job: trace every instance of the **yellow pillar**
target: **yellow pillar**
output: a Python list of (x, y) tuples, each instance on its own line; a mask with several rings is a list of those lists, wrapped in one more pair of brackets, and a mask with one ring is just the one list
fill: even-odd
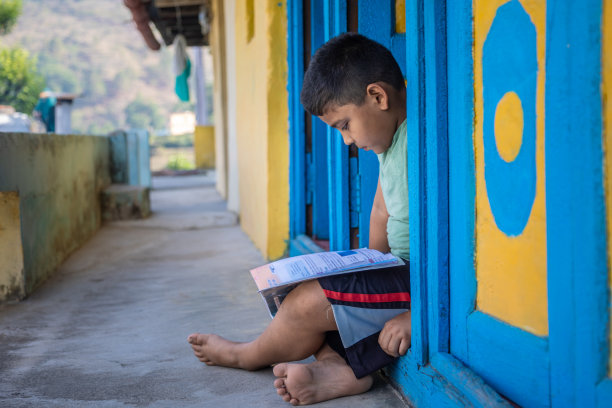
[(277, 259), (285, 254), (289, 237), (289, 122), (287, 80), (288, 73), (286, 36), (287, 26), (286, 2), (269, 0), (267, 6), (268, 19), (267, 36), (269, 40), (268, 81), (267, 91), (268, 127), (268, 147), (267, 156), (268, 178), (268, 228), (267, 257), (271, 259)]
[(19, 194), (16, 192), (0, 192), (0, 298), (0, 302), (8, 300), (22, 299), (25, 294), (24, 269), (23, 252), (21, 234), (19, 199)]
[(215, 143), (214, 126), (202, 126), (198, 125), (195, 127), (194, 142), (195, 162), (196, 168), (215, 168)]
[[(236, 2), (236, 115), (239, 119), (236, 123), (236, 133), (240, 197), (240, 218), (242, 227), (267, 259), (276, 259), (284, 255), (289, 237), (289, 135), (287, 80), (288, 71), (286, 35), (287, 31), (286, 2), (275, 0), (253, 2), (252, 8), (245, 2)], [(253, 25), (253, 36), (249, 31), (249, 24)]]

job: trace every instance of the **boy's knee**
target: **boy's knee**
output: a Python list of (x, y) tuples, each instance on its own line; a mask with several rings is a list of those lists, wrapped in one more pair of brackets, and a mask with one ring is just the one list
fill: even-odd
[(299, 285), (289, 293), (281, 305), (281, 308), (285, 308), (288, 313), (299, 319), (304, 319), (317, 317), (331, 306), (317, 280), (310, 280)]

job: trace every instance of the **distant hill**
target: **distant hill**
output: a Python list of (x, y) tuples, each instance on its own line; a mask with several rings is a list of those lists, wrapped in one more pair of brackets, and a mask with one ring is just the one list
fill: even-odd
[(57, 92), (74, 92), (84, 94), (75, 103), (72, 120), (75, 132), (99, 134), (126, 127), (125, 107), (137, 99), (155, 106), (155, 110), (161, 117), (155, 123), (167, 123), (170, 112), (183, 109), (190, 105), (180, 104), (174, 92), (174, 76), (172, 67), (173, 51), (171, 47), (156, 51), (149, 50), (132, 22), (130, 13), (121, 0), (23, 0), (23, 13), (13, 31), (8, 35), (0, 38), (0, 46), (20, 46), (38, 58), (38, 70), (45, 78), (50, 89)]

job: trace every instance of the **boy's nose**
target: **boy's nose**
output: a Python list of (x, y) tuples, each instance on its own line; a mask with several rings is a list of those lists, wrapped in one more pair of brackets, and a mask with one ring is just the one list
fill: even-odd
[(350, 146), (353, 142), (351, 138), (347, 135), (343, 133), (341, 133), (343, 140), (344, 144), (348, 146)]

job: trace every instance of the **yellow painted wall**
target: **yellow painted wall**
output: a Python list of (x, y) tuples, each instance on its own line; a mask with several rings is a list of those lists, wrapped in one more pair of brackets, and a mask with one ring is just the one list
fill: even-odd
[[(524, 0), (520, 2), (535, 26), (537, 35), (537, 55), (536, 126), (536, 193), (530, 217), (522, 233), (514, 237), (508, 236), (497, 227), (490, 206), (484, 173), (483, 118), (483, 81), (482, 64), (483, 46), (498, 8), (508, 0), (474, 0), (474, 55), (475, 115), (474, 139), (476, 172), (476, 255), (475, 262), (478, 285), (477, 296), (477, 309), (537, 335), (544, 336), (548, 334), (546, 242), (545, 184), (544, 168), (544, 97), (546, 41), (546, 1)], [(513, 138), (512, 134), (522, 129), (522, 115), (511, 92), (499, 104), (495, 119), (495, 137), (500, 156), (509, 162), (520, 148), (521, 138)], [(504, 123), (497, 117), (505, 112)]]
[(213, 58), (213, 69), (215, 81), (213, 81), (214, 129), (215, 166), (217, 181), (217, 189), (224, 199), (228, 199), (227, 158), (227, 133), (226, 112), (227, 108), (226, 85), (227, 78), (225, 74), (226, 52), (224, 30), (225, 32), (224, 4), (223, 0), (214, 0), (211, 4), (212, 16), (213, 14), (209, 36), (211, 53)]
[[(266, 257), (273, 259), (282, 256), (285, 251), (289, 228), (289, 170), (287, 84), (287, 37), (286, 3), (282, 1), (258, 1), (238, 0), (236, 4), (236, 24), (237, 128), (237, 137), (240, 203), (240, 218), (242, 227)], [(249, 27), (253, 30), (251, 35)]]
[(0, 302), (12, 299), (21, 299), (25, 294), (24, 268), (19, 202), (19, 196), (18, 192), (0, 192), (0, 292)]
[[(612, 94), (612, 1), (606, 0), (603, 4), (602, 63), (602, 74), (603, 82), (602, 86), (604, 125), (603, 145), (605, 154), (605, 170), (604, 185), (606, 192), (606, 200), (608, 232), (608, 266), (609, 288), (609, 296), (612, 296), (612, 216), (612, 158), (610, 154), (612, 147), (612, 104), (609, 99)], [(612, 347), (609, 348), (608, 376), (612, 378)], [(612, 321), (609, 321), (609, 345), (612, 345)], [(609, 315), (612, 316), (612, 301), (610, 301), (610, 306)]]
[(194, 135), (194, 146), (195, 162), (196, 168), (215, 168), (215, 126), (206, 126), (196, 125)]
[(269, 176), (268, 187), (268, 225), (269, 231), (267, 256), (272, 259), (280, 257), (285, 253), (289, 236), (289, 121), (287, 84), (288, 80), (287, 45), (287, 14), (285, 1), (268, 1), (267, 7), (270, 18), (267, 35), (270, 45), (270, 59), (268, 63), (268, 74), (269, 80), (267, 88), (268, 100), (268, 172)]
[(395, 0), (395, 33), (406, 33), (406, 27), (405, 0)]

